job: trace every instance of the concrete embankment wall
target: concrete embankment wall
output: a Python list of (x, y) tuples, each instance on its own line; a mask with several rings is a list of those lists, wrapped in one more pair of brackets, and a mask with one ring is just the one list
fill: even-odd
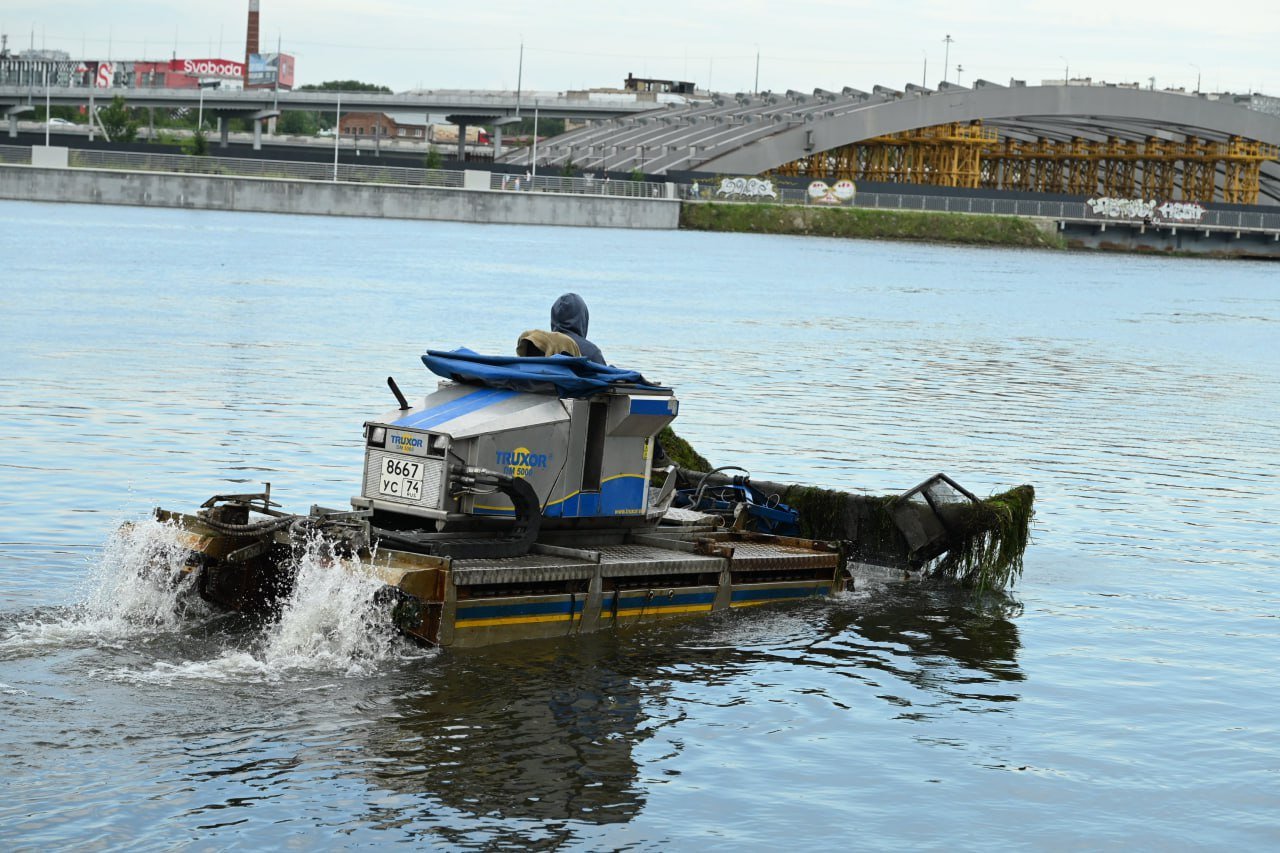
[(0, 199), (52, 202), (113, 204), (195, 209), (453, 221), (496, 224), (529, 224), (653, 229), (677, 229), (681, 202), (673, 200), (442, 188), (243, 177), (215, 176), (0, 165)]
[(1126, 222), (1110, 223), (1069, 223), (1061, 230), (1069, 248), (1093, 249), (1158, 254), (1201, 255), (1225, 258), (1280, 259), (1280, 232), (1255, 230), (1207, 229), (1191, 225), (1149, 224)]

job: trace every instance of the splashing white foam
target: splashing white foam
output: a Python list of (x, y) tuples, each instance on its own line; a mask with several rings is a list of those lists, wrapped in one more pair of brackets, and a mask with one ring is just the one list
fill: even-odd
[(393, 626), (385, 605), (378, 602), (378, 593), (385, 585), (364, 571), (363, 565), (338, 557), (329, 543), (313, 536), (301, 550), (293, 592), (281, 605), (277, 617), (266, 625), (252, 650), (227, 650), (214, 659), (173, 664), (160, 662), (147, 671), (116, 673), (127, 680), (157, 683), (177, 679), (274, 681), (330, 672), (351, 677), (370, 674), (389, 662), (423, 657), (433, 653), (406, 641)]
[(264, 650), (264, 659), (275, 666), (287, 669), (320, 669), (344, 671), (350, 674), (361, 674), (372, 670), (381, 662), (399, 654), (407, 646), (394, 627), (384, 606), (377, 601), (377, 594), (385, 585), (363, 571), (361, 566), (338, 558), (329, 543), (314, 538), (309, 541), (299, 565), (293, 594), (281, 609), (280, 616), (270, 630)]
[(182, 571), (188, 550), (181, 542), (178, 528), (150, 518), (121, 526), (114, 531), (100, 555), (94, 561), (81, 587), (82, 600), (77, 604), (14, 621), (0, 641), (0, 650), (10, 653), (35, 651), (43, 647), (120, 641), (143, 634), (177, 629), (188, 616), (208, 612), (194, 591), (195, 576)]
[[(218, 680), (277, 680), (305, 674), (326, 673), (354, 676), (369, 674), (388, 661), (418, 658), (432, 654), (401, 637), (376, 595), (385, 585), (367, 573), (362, 565), (336, 556), (331, 544), (313, 536), (299, 551), (294, 588), (274, 619), (264, 624), (257, 636), (245, 638), (209, 659), (174, 662), (156, 661), (143, 671), (126, 667), (103, 673), (125, 681), (168, 682), (177, 679)], [(0, 658), (22, 657), (49, 648), (90, 645), (121, 646), (131, 639), (188, 630), (194, 617), (201, 619), (213, 613), (196, 592), (196, 574), (183, 571), (189, 551), (178, 527), (149, 518), (121, 526), (111, 535), (99, 558), (92, 563), (82, 586), (82, 602), (11, 621), (0, 638)]]
[(149, 518), (142, 521), (120, 526), (110, 538), (101, 558), (91, 569), (86, 586), (87, 592), (79, 613), (86, 624), (96, 625), (102, 635), (128, 636), (142, 631), (175, 630), (193, 613), (203, 614), (207, 611), (195, 591), (196, 574), (182, 571), (190, 549), (181, 539), (182, 531), (176, 525)]

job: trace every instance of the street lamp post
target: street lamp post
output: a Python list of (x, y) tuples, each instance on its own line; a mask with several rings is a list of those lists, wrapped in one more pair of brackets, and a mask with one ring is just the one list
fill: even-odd
[(1060, 55), (1059, 58), (1064, 61), (1064, 86), (1069, 84), (1069, 61), (1064, 57)]
[(948, 67), (949, 61), (949, 49), (950, 45), (954, 40), (948, 33), (943, 40), (945, 46), (944, 57), (944, 78), (943, 83), (947, 82)]
[(337, 182), (338, 177), (339, 150), (341, 134), (341, 93), (338, 93), (336, 100), (335, 131), (335, 145), (334, 154), (333, 177), (334, 182)]
[(1194, 63), (1189, 63), (1189, 65), (1197, 70), (1197, 79), (1195, 91), (1197, 95), (1201, 93), (1201, 71), (1200, 66)]
[(534, 127), (531, 157), (530, 182), (529, 190), (533, 191), (533, 184), (536, 180), (537, 172), (537, 151), (539, 120), (539, 108), (535, 105)]

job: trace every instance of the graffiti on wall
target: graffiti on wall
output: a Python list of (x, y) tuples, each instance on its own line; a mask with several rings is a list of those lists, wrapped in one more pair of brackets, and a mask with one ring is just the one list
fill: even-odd
[(724, 178), (716, 191), (716, 195), (760, 198), (768, 197), (777, 199), (777, 195), (771, 180), (739, 177), (740, 178)]
[(811, 204), (840, 205), (851, 203), (856, 194), (856, 188), (853, 181), (846, 179), (841, 179), (831, 186), (822, 181), (814, 181), (808, 186), (807, 197)]
[(1199, 222), (1206, 211), (1201, 205), (1195, 203), (1181, 202), (1165, 202), (1156, 209), (1163, 221), (1184, 222)]
[(1118, 219), (1141, 220), (1155, 222), (1199, 222), (1206, 211), (1201, 205), (1191, 202), (1181, 202), (1135, 199), (1123, 199), (1103, 197), (1090, 199), (1086, 203), (1095, 216)]

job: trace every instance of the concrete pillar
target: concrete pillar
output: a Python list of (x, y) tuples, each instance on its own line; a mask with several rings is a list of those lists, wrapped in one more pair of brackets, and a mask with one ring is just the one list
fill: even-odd
[(458, 161), (465, 161), (466, 132), (469, 126), (464, 123), (458, 123), (458, 130), (457, 157)]
[(17, 134), (17, 116), (13, 114), (8, 115), (8, 134), (10, 138), (16, 138)]
[(503, 137), (501, 124), (495, 126), (493, 139), (494, 149), (494, 161), (498, 160), (502, 155), (502, 141)]
[(261, 147), (262, 126), (263, 120), (256, 118), (251, 121), (253, 121), (253, 150), (260, 151)]
[(219, 148), (227, 148), (229, 143), (229, 124), (224, 116), (219, 115), (217, 118), (217, 131), (220, 139)]

